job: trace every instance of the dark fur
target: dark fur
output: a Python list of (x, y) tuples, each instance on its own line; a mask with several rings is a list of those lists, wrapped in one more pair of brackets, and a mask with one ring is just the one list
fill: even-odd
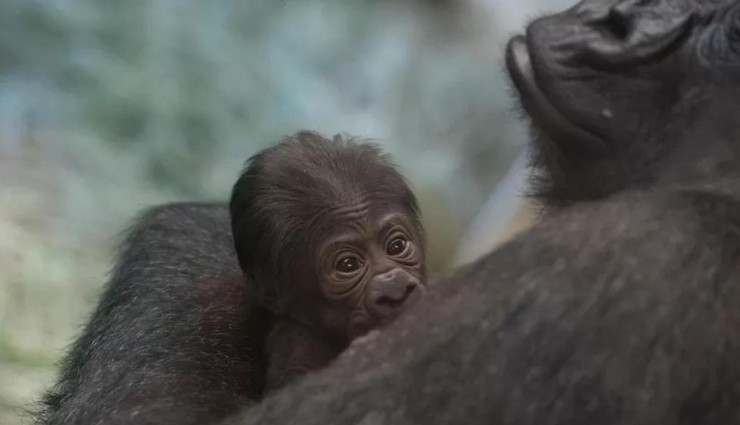
[(36, 422), (49, 425), (182, 424), (202, 424), (222, 417), (260, 396), (264, 378), (260, 347), (263, 339), (264, 318), (254, 315), (232, 246), (228, 209), (223, 205), (175, 204), (154, 209), (144, 214), (130, 230), (117, 258), (116, 266), (94, 313), (81, 336), (75, 343), (62, 363), (58, 382), (43, 399), (44, 409)]
[(308, 373), (322, 368), (330, 364), (345, 347), (332, 344), (325, 336), (312, 331), (309, 327), (283, 320), (275, 323), (270, 329), (266, 345), (267, 361), (268, 362), (266, 376), (265, 393), (269, 393), (283, 387), (291, 382), (296, 380)]

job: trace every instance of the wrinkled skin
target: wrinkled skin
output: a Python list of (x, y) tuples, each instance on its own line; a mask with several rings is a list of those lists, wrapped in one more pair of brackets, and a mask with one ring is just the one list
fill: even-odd
[(231, 419), (227, 424), (450, 424), (555, 425), (740, 424), (740, 254), (740, 121), (735, 114), (740, 105), (740, 1), (592, 1), (530, 23), (524, 36), (516, 37), (507, 46), (507, 66), (535, 130), (535, 189), (549, 208), (541, 224), (434, 286), (420, 303), (384, 331), (352, 346), (334, 364)]
[(230, 207), (236, 252), (249, 284), (258, 292), (258, 302), (271, 314), (272, 324), (266, 344), (268, 363), (266, 390), (272, 391), (310, 371), (326, 366), (354, 339), (370, 330), (386, 325), (419, 300), (426, 284), (424, 236), (416, 199), (387, 156), (377, 146), (337, 135), (331, 141), (313, 132), (302, 131), (252, 157), (234, 187)]
[[(385, 330), (360, 338), (328, 368), (313, 374), (227, 421), (228, 424), (352, 424), (645, 425), (732, 424), (740, 422), (740, 271), (737, 266), (740, 252), (739, 120), (734, 116), (738, 106), (738, 62), (735, 54), (737, 1), (611, 1), (587, 1), (566, 12), (540, 19), (529, 25), (525, 40), (513, 41), (508, 48), (509, 70), (535, 128), (536, 189), (550, 208), (542, 222), (502, 247), (432, 286), (424, 298)], [(211, 409), (215, 421), (226, 404), (180, 398), (181, 407)], [(162, 399), (150, 399), (144, 408), (161, 414)], [(613, 16), (620, 24), (601, 26), (593, 16)], [(79, 392), (96, 391), (95, 382), (77, 382)], [(240, 335), (219, 321), (224, 339)], [(202, 397), (213, 395), (217, 388), (202, 386)], [(151, 423), (180, 423), (151, 416)], [(220, 371), (224, 364), (212, 357), (212, 366)], [(120, 413), (129, 405), (120, 401)]]

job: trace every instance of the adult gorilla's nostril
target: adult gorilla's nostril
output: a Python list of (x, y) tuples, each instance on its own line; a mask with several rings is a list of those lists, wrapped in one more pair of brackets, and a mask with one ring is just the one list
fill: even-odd
[(605, 24), (609, 31), (618, 39), (625, 39), (631, 33), (632, 19), (629, 13), (622, 8), (616, 6), (609, 11)]
[(635, 67), (653, 60), (657, 57), (664, 57), (683, 44), (678, 41), (691, 34), (695, 13), (677, 12), (674, 4), (652, 0), (622, 0), (604, 11), (604, 15), (592, 22), (586, 23), (597, 32), (587, 38), (585, 49), (578, 55), (587, 65), (598, 70), (615, 71), (614, 67)]
[(620, 3), (607, 8), (604, 8), (598, 11), (594, 11), (590, 17), (584, 17), (584, 23), (598, 30), (604, 36), (618, 40), (624, 41), (630, 34), (633, 28), (635, 17), (635, 6), (632, 1)]

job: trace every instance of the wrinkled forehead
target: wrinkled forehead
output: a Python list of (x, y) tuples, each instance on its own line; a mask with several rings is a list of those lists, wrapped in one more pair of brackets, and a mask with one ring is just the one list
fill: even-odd
[(413, 212), (408, 210), (406, 206), (402, 203), (387, 199), (381, 200), (372, 200), (356, 203), (350, 203), (343, 205), (338, 205), (331, 210), (327, 211), (323, 219), (331, 223), (331, 227), (351, 226), (358, 223), (368, 226), (378, 227), (387, 222), (412, 221)]
[(377, 201), (358, 204), (343, 205), (316, 218), (321, 224), (321, 229), (326, 239), (342, 238), (352, 234), (370, 236), (385, 232), (397, 227), (403, 228), (408, 232), (414, 232), (415, 218), (412, 211), (407, 210), (405, 206), (398, 203), (386, 201)]

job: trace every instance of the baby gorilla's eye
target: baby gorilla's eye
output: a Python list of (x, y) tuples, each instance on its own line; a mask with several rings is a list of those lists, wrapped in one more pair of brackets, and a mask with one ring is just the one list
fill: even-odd
[(386, 250), (387, 250), (388, 255), (397, 256), (401, 254), (405, 251), (407, 244), (407, 240), (402, 237), (396, 237), (389, 243)]
[(335, 266), (336, 270), (342, 273), (351, 273), (356, 271), (362, 266), (362, 262), (358, 257), (354, 256), (343, 256), (338, 259)]

